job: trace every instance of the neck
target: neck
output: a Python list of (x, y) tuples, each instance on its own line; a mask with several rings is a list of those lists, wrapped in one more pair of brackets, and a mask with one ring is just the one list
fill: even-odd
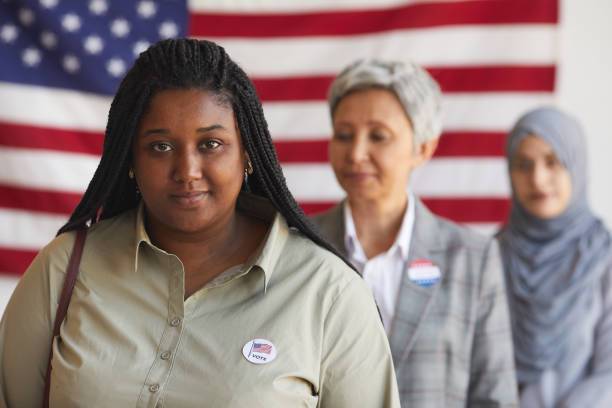
[(351, 214), (355, 225), (357, 236), (364, 250), (367, 257), (371, 258), (388, 250), (393, 244), (401, 227), (404, 216), (408, 203), (408, 195), (405, 193), (392, 198), (383, 200), (372, 200), (348, 199), (351, 210)]
[(193, 232), (185, 232), (170, 228), (157, 222), (152, 222), (148, 216), (146, 221), (147, 231), (153, 244), (166, 251), (176, 255), (183, 260), (182, 253), (190, 253), (193, 248), (197, 248), (198, 253), (202, 255), (220, 254), (226, 252), (228, 248), (228, 244), (236, 239), (239, 234), (241, 223), (240, 217), (236, 211), (232, 212), (205, 230)]

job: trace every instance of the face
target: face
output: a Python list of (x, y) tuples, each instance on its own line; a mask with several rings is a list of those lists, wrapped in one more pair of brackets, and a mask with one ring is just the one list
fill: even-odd
[(532, 215), (542, 219), (549, 219), (554, 218), (562, 214), (570, 203), (572, 191), (571, 177), (569, 173), (556, 156), (551, 146), (542, 139), (533, 135), (523, 138), (510, 162), (510, 173), (513, 190), (518, 202)]
[(242, 184), (246, 158), (235, 123), (233, 111), (230, 106), (224, 106), (214, 94), (200, 90), (165, 90), (153, 96), (149, 109), (142, 118), (133, 145), (133, 170), (146, 207), (148, 227), (153, 228), (163, 228), (184, 232), (198, 232), (214, 225), (226, 223), (233, 216), (236, 200)]
[(438, 140), (428, 142), (415, 149), (413, 141), (413, 133), (411, 124), (398, 99), (392, 92), (384, 89), (368, 89), (350, 93), (339, 102), (333, 116), (333, 136), (329, 146), (330, 161), (338, 181), (347, 194), (350, 201), (361, 200), (379, 200), (394, 199), (405, 196), (410, 175), (414, 169), (430, 158)]

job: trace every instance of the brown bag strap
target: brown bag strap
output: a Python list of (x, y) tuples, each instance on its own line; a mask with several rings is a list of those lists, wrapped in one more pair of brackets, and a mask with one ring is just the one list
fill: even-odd
[(43, 408), (49, 408), (49, 400), (51, 373), (51, 363), (53, 352), (53, 341), (59, 334), (61, 325), (65, 318), (79, 270), (79, 266), (87, 232), (85, 228), (76, 231), (76, 239), (72, 250), (62, 291), (56, 313), (51, 344), (51, 349), (49, 355), (47, 371), (45, 380), (45, 384), (43, 400)]

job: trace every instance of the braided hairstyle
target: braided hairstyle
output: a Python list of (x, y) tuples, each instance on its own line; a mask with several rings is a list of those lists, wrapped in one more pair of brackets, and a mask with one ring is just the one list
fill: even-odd
[(287, 221), (288, 225), (298, 230), (317, 244), (339, 256), (349, 264), (329, 243), (322, 239), (297, 203), (287, 187), (264, 116), (262, 106), (252, 83), (243, 70), (229, 58), (224, 49), (213, 42), (190, 39), (172, 39), (159, 42), (141, 54), (121, 83), (110, 107), (101, 160), (85, 193), (68, 221), (57, 234), (83, 228), (100, 220), (112, 217), (137, 206), (139, 202), (135, 181), (127, 176), (131, 161), (132, 144), (140, 121), (154, 95), (160, 91), (168, 89), (199, 89), (211, 92), (218, 98), (220, 103), (230, 103), (233, 108), (243, 145), (253, 165), (254, 173), (249, 177), (246, 188), (253, 194), (267, 198)]

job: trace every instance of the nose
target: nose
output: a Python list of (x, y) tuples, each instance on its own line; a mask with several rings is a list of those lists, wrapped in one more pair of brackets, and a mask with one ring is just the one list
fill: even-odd
[(175, 160), (173, 174), (173, 178), (176, 182), (185, 183), (190, 183), (202, 178), (202, 159), (200, 156), (199, 152), (186, 149), (177, 153)]
[(369, 153), (368, 150), (368, 144), (365, 138), (357, 136), (353, 138), (350, 144), (348, 151), (347, 158), (350, 163), (358, 163), (363, 161), (367, 159)]
[(532, 183), (535, 187), (539, 188), (545, 186), (549, 179), (550, 175), (550, 171), (545, 165), (541, 163), (537, 163), (532, 169), (531, 178)]

